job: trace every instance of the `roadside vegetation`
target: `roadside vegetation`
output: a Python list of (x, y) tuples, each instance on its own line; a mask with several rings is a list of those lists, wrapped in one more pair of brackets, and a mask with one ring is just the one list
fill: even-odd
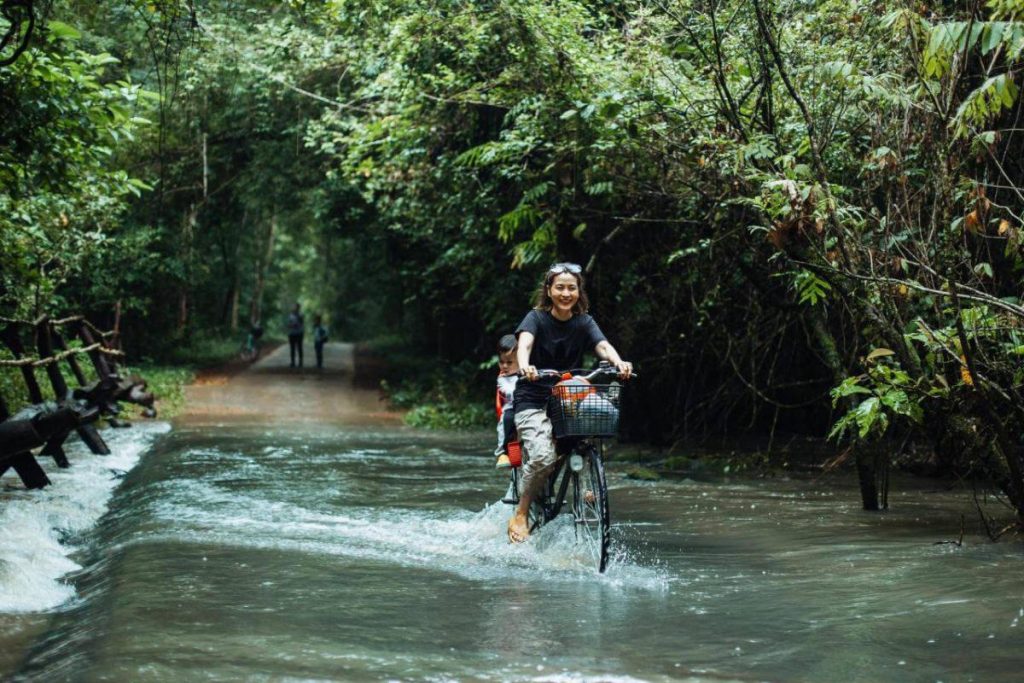
[(1024, 521), (1024, 219), (1020, 81), (1024, 3), (753, 0), (585, 2), (575, 0), (331, 1), (41, 0), (29, 3), (39, 20), (22, 53), (0, 70), (0, 102), (6, 115), (0, 161), (0, 314), (26, 316), (77, 309), (109, 324), (118, 310), (128, 352), (163, 362), (194, 339), (222, 335), (239, 340), (256, 319), (273, 333), (291, 301), (326, 314), (334, 338), (361, 341), (388, 336), (415, 358), (408, 372), (387, 379), (392, 398), (419, 424), (454, 427), (484, 421), (493, 385), (493, 342), (523, 317), (539, 274), (554, 259), (584, 264), (596, 318), (643, 375), (624, 410), (624, 437), (668, 446), (743, 434), (773, 445), (793, 435), (830, 438), (838, 455), (830, 464), (857, 468), (865, 508), (884, 508), (890, 468), (920, 468), (993, 488), (1003, 498), (1012, 524), (987, 523), (994, 536)]

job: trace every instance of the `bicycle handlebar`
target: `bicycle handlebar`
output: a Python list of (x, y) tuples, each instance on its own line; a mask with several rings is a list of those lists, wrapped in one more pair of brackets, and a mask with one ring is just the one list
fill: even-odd
[[(537, 373), (539, 377), (560, 377), (564, 374), (568, 373), (575, 377), (581, 377), (589, 382), (606, 376), (612, 378), (618, 378), (619, 373), (613, 365), (607, 361), (601, 361), (596, 369), (589, 370), (584, 368), (580, 368), (563, 371), (559, 371), (551, 369), (538, 369)], [(630, 380), (639, 376), (637, 373), (633, 371), (630, 376)], [(519, 375), (524, 376), (521, 370)]]

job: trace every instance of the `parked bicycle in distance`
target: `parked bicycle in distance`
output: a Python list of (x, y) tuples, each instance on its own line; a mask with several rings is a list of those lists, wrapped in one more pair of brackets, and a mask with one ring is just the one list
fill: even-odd
[(261, 345), (260, 341), (263, 334), (263, 328), (257, 323), (252, 325), (242, 346), (241, 351), (241, 357), (245, 360), (252, 362), (258, 360), (261, 349)]
[[(562, 380), (552, 389), (547, 408), (555, 436), (558, 459), (540, 494), (530, 505), (529, 522), (531, 533), (556, 518), (567, 504), (574, 520), (576, 540), (585, 546), (592, 562), (600, 573), (606, 570), (609, 556), (611, 523), (607, 485), (603, 461), (605, 439), (612, 438), (617, 434), (622, 386), (615, 367), (603, 360), (594, 370), (576, 369), (564, 373), (552, 370), (539, 370), (541, 376), (559, 376)], [(524, 458), (516, 442), (509, 450), (512, 461), (510, 495), (502, 502), (514, 506), (519, 504), (520, 467)]]

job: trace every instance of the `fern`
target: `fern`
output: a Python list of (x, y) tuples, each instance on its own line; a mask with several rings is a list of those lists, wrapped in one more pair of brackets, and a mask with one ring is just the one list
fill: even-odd
[(987, 79), (982, 85), (967, 95), (957, 111), (951, 123), (954, 127), (958, 137), (962, 137), (967, 134), (972, 126), (983, 126), (986, 122), (1000, 114), (1003, 110), (1011, 108), (1016, 101), (1019, 90), (1009, 74), (1005, 73)]
[(534, 226), (542, 217), (541, 212), (534, 206), (530, 204), (520, 204), (513, 209), (499, 218), (499, 238), (504, 242), (510, 241), (521, 228)]
[(522, 158), (529, 150), (529, 145), (521, 141), (489, 141), (467, 150), (456, 157), (455, 161), (457, 165), (473, 168), (479, 168), (501, 163), (505, 163)]
[(827, 282), (819, 278), (813, 273), (807, 270), (803, 270), (796, 274), (794, 284), (798, 294), (799, 303), (814, 306), (826, 299), (831, 288)]
[(584, 191), (591, 196), (595, 196), (611, 194), (613, 190), (614, 183), (611, 181), (601, 181), (585, 186)]
[(535, 203), (549, 192), (553, 184), (551, 181), (544, 181), (525, 192), (521, 201), (523, 203)]

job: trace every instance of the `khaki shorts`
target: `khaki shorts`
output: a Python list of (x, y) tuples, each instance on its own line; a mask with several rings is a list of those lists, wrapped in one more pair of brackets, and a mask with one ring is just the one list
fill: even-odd
[(546, 475), (557, 459), (551, 422), (545, 409), (516, 409), (515, 421), (520, 441), (524, 448), (524, 463), (520, 486), (520, 493), (533, 495), (542, 484)]

